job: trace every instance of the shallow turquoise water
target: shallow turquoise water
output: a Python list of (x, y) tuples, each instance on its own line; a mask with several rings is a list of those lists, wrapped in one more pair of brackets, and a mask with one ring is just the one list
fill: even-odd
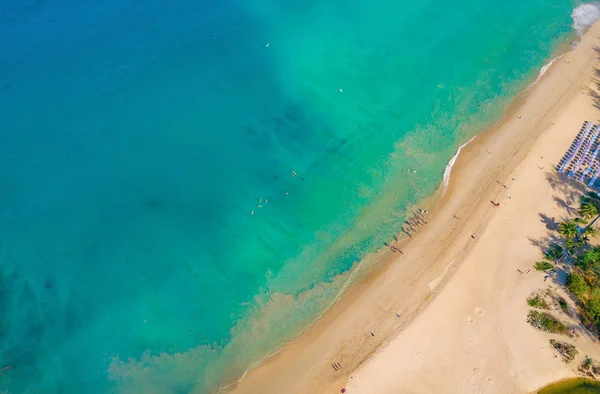
[(573, 36), (571, 12), (579, 3), (539, 0), (492, 2), (444, 1), (404, 2), (353, 0), (341, 2), (258, 0), (214, 4), (184, 0), (177, 3), (112, 1), (101, 2), (11, 1), (0, 3), (0, 312), (0, 366), (11, 366), (1, 374), (0, 389), (10, 393), (201, 393), (242, 372), (303, 329), (346, 285), (332, 280), (397, 232), (407, 209), (437, 189), (446, 163), (458, 146), (485, 125), (498, 119), (506, 102), (533, 79), (555, 48)]

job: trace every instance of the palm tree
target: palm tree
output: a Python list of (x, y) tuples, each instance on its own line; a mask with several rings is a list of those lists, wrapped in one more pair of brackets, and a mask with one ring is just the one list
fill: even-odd
[(595, 209), (596, 213), (595, 217), (588, 225), (584, 230), (585, 231), (593, 226), (596, 221), (600, 218), (600, 195), (594, 192), (589, 192), (585, 195), (581, 196), (581, 201), (582, 207), (581, 205), (580, 212), (584, 205), (592, 205), (595, 208), (587, 208), (585, 209), (591, 212)]
[(551, 244), (549, 248), (548, 249), (544, 251), (544, 255), (545, 259), (552, 262), (556, 262), (558, 260), (563, 256), (564, 250), (560, 245), (556, 244)]
[(595, 203), (589, 200), (588, 200), (584, 202), (583, 201), (578, 212), (582, 217), (588, 220), (593, 218), (597, 216), (599, 213), (598, 208)]
[(574, 222), (570, 221), (565, 221), (561, 223), (560, 222), (559, 229), (560, 233), (568, 240), (570, 239), (574, 239), (577, 237), (578, 233), (577, 225)]
[(586, 233), (584, 233), (580, 235), (577, 240), (577, 246), (582, 246), (588, 243), (589, 243), (590, 239), (588, 234)]
[(598, 235), (598, 230), (594, 227), (587, 227), (585, 230), (584, 234), (586, 234), (592, 237), (594, 237)]

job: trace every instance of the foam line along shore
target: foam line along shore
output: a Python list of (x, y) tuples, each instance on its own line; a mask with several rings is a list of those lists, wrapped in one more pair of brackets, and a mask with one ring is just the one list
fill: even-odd
[[(600, 28), (597, 23), (553, 65), (524, 96), (508, 109), (502, 121), (480, 134), (460, 152), (452, 171), (452, 179), (443, 198), (434, 199), (430, 202), (432, 215), (427, 226), (402, 250), (407, 254), (401, 257), (389, 254), (387, 264), (370, 274), (356, 286), (312, 328), (285, 350), (246, 375), (232, 392), (276, 392), (284, 387), (290, 392), (338, 392), (343, 386), (350, 392), (402, 392), (410, 387), (417, 391), (437, 387), (435, 382), (424, 376), (429, 369), (420, 369), (415, 360), (435, 361), (426, 357), (430, 337), (418, 336), (427, 323), (444, 332), (444, 319), (434, 322), (431, 310), (432, 303), (442, 303), (447, 307), (456, 300), (450, 296), (441, 297), (466, 262), (474, 261), (471, 252), (495, 249), (481, 239), (493, 242), (515, 231), (511, 227), (505, 235), (486, 235), (488, 226), (504, 219), (511, 221), (511, 216), (495, 219), (501, 207), (512, 204), (510, 211), (516, 223), (525, 205), (535, 204), (536, 192), (530, 200), (520, 193), (518, 207), (513, 190), (509, 201), (505, 187), (511, 189), (521, 180), (521, 188), (533, 187), (551, 195), (548, 185), (540, 187), (545, 178), (536, 164), (531, 186), (527, 186), (529, 176), (523, 178), (518, 170), (523, 162), (540, 160), (539, 149), (548, 150), (548, 156), (541, 154), (546, 160), (559, 159), (565, 147), (561, 143), (572, 137), (561, 132), (566, 126), (576, 133), (581, 123), (580, 116), (597, 116), (587, 92), (595, 67), (598, 63), (596, 50)], [(525, 391), (544, 385), (547, 374), (569, 374), (559, 365), (543, 363), (548, 369), (527, 374), (522, 382), (519, 376), (506, 380), (504, 386)], [(452, 386), (453, 368), (449, 364), (444, 390), (464, 393), (464, 386)], [(499, 370), (513, 370), (520, 367), (496, 358)], [(447, 340), (453, 335), (462, 339), (464, 326), (443, 336)], [(462, 296), (472, 304), (485, 295), (485, 289), (480, 289), (477, 297)], [(526, 241), (522, 248), (530, 259), (538, 251), (526, 248), (532, 246)], [(470, 373), (465, 379), (486, 377), (489, 370), (485, 369), (480, 373)], [(468, 274), (472, 286), (478, 286), (477, 275)], [(475, 261), (485, 261), (490, 258), (480, 251)], [(536, 211), (532, 211), (532, 227), (539, 224)], [(468, 317), (458, 316), (456, 322), (468, 322)], [(331, 363), (342, 365), (340, 369), (327, 368)], [(495, 319), (495, 310), (483, 311)], [(405, 346), (411, 346), (413, 353), (406, 355)], [(410, 385), (403, 386), (407, 375), (411, 377)], [(564, 121), (559, 128), (552, 128), (560, 119)], [(504, 354), (506, 348), (499, 346), (499, 354)], [(497, 283), (510, 280), (501, 276)], [(489, 203), (499, 201), (497, 209)], [(444, 359), (445, 355), (432, 352)], [(482, 346), (482, 352), (490, 350)]]

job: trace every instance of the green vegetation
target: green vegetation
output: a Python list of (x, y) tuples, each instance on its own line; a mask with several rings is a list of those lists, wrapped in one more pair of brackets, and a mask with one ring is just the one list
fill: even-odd
[[(574, 267), (567, 279), (567, 287), (573, 294), (577, 298), (582, 322), (590, 327), (600, 328), (600, 246), (591, 247), (587, 244), (590, 236), (594, 236), (598, 231), (592, 226), (600, 215), (600, 200), (595, 193), (589, 193), (583, 196), (580, 208), (578, 212), (583, 218), (588, 219), (594, 218), (590, 224), (583, 231), (578, 240), (580, 246), (574, 255)], [(567, 235), (572, 236), (572, 226), (565, 223), (561, 227), (561, 234), (568, 240)]]
[(584, 196), (579, 210), (578, 211), (579, 215), (583, 218), (587, 220), (589, 220), (597, 216), (599, 213), (597, 205), (588, 197), (587, 198)]
[[(558, 224), (558, 232), (561, 236), (558, 240), (543, 251), (544, 261), (537, 261), (534, 266), (537, 271), (548, 271), (556, 268), (556, 264), (562, 261), (572, 265), (566, 281), (566, 287), (576, 298), (580, 319), (589, 328), (596, 332), (600, 332), (600, 246), (590, 246), (590, 237), (597, 235), (598, 231), (594, 226), (595, 222), (600, 218), (600, 195), (591, 192), (582, 196), (578, 213), (580, 217), (573, 220), (566, 220)], [(559, 333), (566, 333), (567, 329), (564, 324), (546, 312), (531, 310), (528, 316), (528, 322), (537, 328), (548, 332)], [(528, 306), (539, 309), (552, 309), (541, 294), (535, 294), (527, 299)], [(568, 314), (568, 302), (560, 296), (557, 301), (562, 311)]]
[(549, 309), (549, 305), (548, 304), (540, 294), (535, 294), (528, 298), (527, 301), (528, 305), (535, 308), (542, 309)]
[(567, 287), (575, 296), (579, 302), (581, 315), (583, 323), (589, 326), (600, 328), (600, 247), (595, 247), (585, 252), (576, 258), (574, 270), (567, 276)]
[(550, 262), (554, 262), (558, 260), (563, 256), (564, 252), (564, 251), (563, 247), (555, 243), (550, 245), (548, 249), (544, 251), (544, 258)]
[(574, 378), (554, 383), (547, 386), (538, 391), (538, 394), (587, 394), (600, 393), (600, 383), (590, 379)]
[(567, 334), (567, 329), (565, 325), (554, 317), (548, 313), (544, 312), (540, 312), (535, 310), (531, 310), (528, 315), (528, 322), (534, 327), (547, 332), (561, 334)]
[(582, 218), (578, 218), (580, 217), (576, 218), (572, 221), (578, 224), (582, 224), (584, 225), (588, 224), (588, 222)]
[(571, 273), (567, 278), (567, 287), (578, 299), (582, 300), (588, 297), (589, 291), (590, 293), (591, 288), (586, 281), (583, 275), (576, 273)]
[(598, 234), (598, 230), (594, 227), (590, 227), (588, 226), (585, 230), (584, 234), (589, 235), (587, 236), (596, 237)]
[(579, 214), (586, 219), (597, 218), (600, 213), (600, 196), (594, 192), (589, 192), (581, 197), (581, 203), (580, 208), (578, 211)]
[(581, 203), (580, 208), (578, 212), (582, 217), (588, 220), (593, 218), (593, 219), (588, 226), (584, 231), (588, 234), (588, 230), (592, 229), (592, 233), (589, 233), (590, 236), (594, 236), (596, 232), (596, 229), (592, 227), (596, 221), (600, 218), (600, 195), (594, 192), (589, 192), (581, 197)]
[(573, 360), (578, 353), (577, 349), (572, 345), (568, 343), (554, 340), (555, 339), (550, 339), (550, 343), (559, 354), (563, 357), (563, 361), (567, 363)]
[(566, 240), (573, 240), (577, 237), (578, 233), (577, 224), (571, 220), (567, 220), (559, 224), (559, 230), (560, 234), (564, 236)]
[[(560, 223), (558, 228), (560, 233), (564, 238), (564, 247), (569, 254), (574, 254), (580, 251), (586, 247), (591, 237), (596, 235), (597, 231), (593, 226), (596, 221), (599, 217), (600, 198), (594, 193), (589, 193), (581, 197), (581, 204), (578, 213), (582, 216), (573, 220), (567, 220)], [(581, 229), (577, 224), (587, 225)], [(588, 220), (592, 218), (594, 219), (588, 224)]]
[(560, 297), (558, 300), (559, 305), (562, 311), (566, 313), (568, 313), (568, 304), (566, 300), (564, 298)]
[(584, 253), (576, 257), (575, 265), (580, 268), (584, 271), (591, 269), (596, 272), (600, 272), (600, 247), (595, 247), (589, 250)]
[(535, 263), (534, 268), (539, 271), (546, 271), (554, 268), (554, 266), (552, 264), (545, 261), (540, 261)]

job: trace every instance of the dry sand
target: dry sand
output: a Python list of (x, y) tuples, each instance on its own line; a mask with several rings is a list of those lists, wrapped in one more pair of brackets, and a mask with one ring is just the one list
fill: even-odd
[[(348, 393), (515, 393), (532, 391), (551, 381), (574, 375), (574, 366), (564, 364), (554, 356), (547, 341), (552, 335), (535, 330), (527, 322), (526, 297), (535, 290), (555, 285), (536, 270), (522, 276), (517, 270), (527, 271), (540, 257), (540, 248), (531, 240), (543, 240), (548, 231), (540, 216), (540, 212), (559, 221), (569, 213), (555, 201), (556, 197), (573, 203), (570, 190), (548, 180), (555, 177), (554, 167), (585, 120), (598, 122), (600, 112), (595, 108), (590, 89), (596, 90), (594, 69), (599, 64), (596, 46), (600, 46), (600, 23), (585, 34), (580, 45), (557, 61), (538, 83), (507, 112), (504, 121), (482, 134), (463, 150), (455, 166), (447, 193), (433, 202), (429, 221), (403, 250), (406, 256), (386, 252), (386, 262), (357, 284), (312, 327), (289, 346), (250, 372), (239, 382), (225, 390), (237, 393), (339, 393), (344, 386)], [(582, 352), (600, 360), (600, 348), (591, 337), (582, 332), (578, 339), (570, 341)], [(494, 209), (489, 200), (499, 201), (501, 205)], [(338, 362), (343, 369), (336, 371), (331, 365)]]

